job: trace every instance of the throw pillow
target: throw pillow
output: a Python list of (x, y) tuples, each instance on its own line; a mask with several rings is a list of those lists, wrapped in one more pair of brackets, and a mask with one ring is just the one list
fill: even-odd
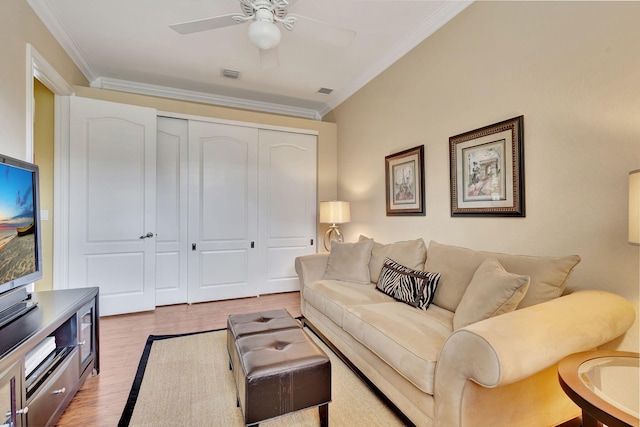
[[(427, 253), (426, 246), (423, 239), (419, 239), (406, 241), (400, 241), (388, 244), (382, 244), (374, 241), (371, 257), (369, 265), (370, 270), (371, 282), (378, 283), (379, 277), (386, 258), (390, 258), (403, 265), (410, 268), (419, 270), (423, 269)], [(367, 239), (367, 237), (361, 235), (359, 239)]]
[(340, 243), (333, 240), (329, 257), (323, 279), (328, 280), (337, 280), (355, 283), (366, 284), (370, 283), (369, 263), (373, 244), (373, 239), (367, 239), (352, 243)]
[(432, 301), (440, 277), (440, 273), (434, 273), (412, 269), (397, 263), (391, 259), (387, 258), (383, 265), (376, 288), (397, 300), (426, 311)]
[(519, 275), (507, 272), (496, 258), (488, 258), (478, 267), (455, 312), (453, 320), (454, 331), (470, 324), (501, 314), (514, 311), (525, 295), (530, 284), (530, 277), (525, 275)]

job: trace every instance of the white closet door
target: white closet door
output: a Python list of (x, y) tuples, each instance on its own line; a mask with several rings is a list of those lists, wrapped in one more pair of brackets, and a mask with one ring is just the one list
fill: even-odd
[(70, 103), (69, 274), (69, 287), (100, 286), (100, 315), (107, 315), (155, 309), (155, 237), (144, 237), (155, 235), (156, 185), (156, 110), (71, 96)]
[(189, 302), (194, 302), (235, 298), (259, 295), (259, 290), (255, 287), (257, 270), (257, 251), (254, 247), (257, 234), (257, 152), (258, 130), (246, 127), (191, 121), (189, 127), (189, 243), (191, 247), (189, 253)]
[(184, 303), (187, 302), (188, 284), (187, 280), (188, 240), (187, 227), (188, 201), (188, 120), (163, 117), (158, 117), (157, 124), (157, 182), (156, 219), (157, 223), (156, 246), (156, 306)]
[(316, 252), (315, 244), (316, 228), (316, 136), (268, 130), (260, 130), (259, 137), (259, 175), (259, 241), (261, 293), (273, 293), (299, 290), (299, 282), (294, 266), (296, 257)]

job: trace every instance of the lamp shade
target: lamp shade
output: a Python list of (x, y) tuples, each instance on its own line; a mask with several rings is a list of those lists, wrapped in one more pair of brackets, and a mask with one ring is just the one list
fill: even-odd
[(319, 219), (320, 223), (341, 224), (350, 222), (350, 203), (342, 201), (328, 201), (326, 202), (320, 202), (320, 212)]
[(629, 173), (629, 231), (628, 240), (630, 244), (640, 245), (640, 169), (638, 169)]

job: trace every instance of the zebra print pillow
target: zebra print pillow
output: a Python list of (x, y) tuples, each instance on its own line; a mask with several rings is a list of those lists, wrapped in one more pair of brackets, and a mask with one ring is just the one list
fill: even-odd
[(433, 299), (434, 294), (440, 278), (440, 273), (434, 273), (416, 270), (409, 268), (397, 263), (390, 258), (386, 258), (376, 288), (397, 300), (401, 301), (419, 309), (427, 310)]

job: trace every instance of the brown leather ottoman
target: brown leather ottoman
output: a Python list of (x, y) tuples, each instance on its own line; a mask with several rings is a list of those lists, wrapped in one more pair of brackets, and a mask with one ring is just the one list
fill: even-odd
[(235, 350), (235, 341), (240, 337), (254, 334), (286, 329), (297, 329), (301, 328), (300, 322), (295, 319), (284, 309), (279, 309), (261, 312), (230, 315), (227, 320), (227, 347), (230, 363), (229, 368), (232, 369), (237, 362), (237, 353)]
[(248, 335), (238, 338), (235, 344), (239, 362), (233, 372), (237, 390), (237, 403), (242, 410), (245, 425), (256, 425), (260, 422), (296, 411), (318, 406), (321, 426), (328, 426), (328, 404), (331, 400), (331, 367), (330, 360), (302, 329), (298, 328)]

